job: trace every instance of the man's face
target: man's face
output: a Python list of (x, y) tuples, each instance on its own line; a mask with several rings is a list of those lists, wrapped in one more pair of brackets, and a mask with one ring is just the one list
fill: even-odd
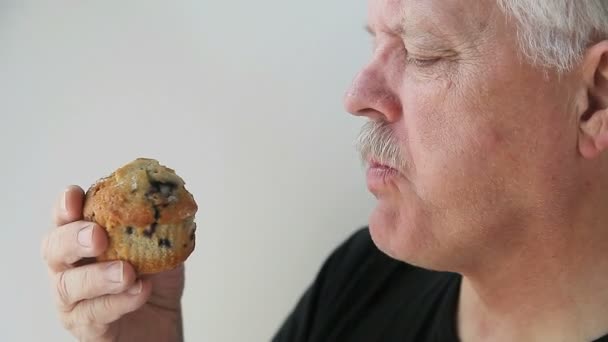
[[(375, 38), (372, 59), (358, 74), (344, 100), (348, 111), (377, 122), (376, 130), (367, 135), (363, 142), (372, 165), (368, 174), (368, 188), (379, 201), (370, 219), (370, 230), (375, 243), (389, 255), (411, 263), (434, 268), (474, 267), (480, 256), (491, 256), (509, 248), (515, 248), (534, 233), (524, 229), (543, 219), (541, 212), (550, 207), (567, 207), (567, 194), (575, 178), (577, 129), (572, 98), (577, 79), (570, 75), (557, 76), (532, 66), (518, 57), (515, 24), (508, 21), (493, 0), (370, 0), (368, 25)], [(389, 148), (369, 147), (380, 140), (397, 142), (397, 150), (404, 163), (388, 162), (381, 153)], [(399, 172), (386, 167), (386, 162)]]

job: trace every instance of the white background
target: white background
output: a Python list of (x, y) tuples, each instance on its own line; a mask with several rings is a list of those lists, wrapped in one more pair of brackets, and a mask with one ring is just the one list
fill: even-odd
[(187, 285), (184, 300), (186, 341), (268, 341), (306, 288), (329, 253), (354, 230), (366, 224), (373, 200), (366, 190), (363, 173), (353, 144), (363, 120), (347, 115), (342, 106), (343, 94), (355, 74), (368, 58), (370, 43), (364, 31), (366, 4), (364, 0), (250, 1), (64, 0), (48, 1), (0, 0), (0, 146), (2, 189), (0, 204), (2, 219), (0, 337), (2, 341), (72, 341), (60, 325), (54, 309), (45, 268), (39, 250), (41, 236), (50, 228), (51, 205), (66, 184), (77, 184), (85, 188), (123, 164), (141, 156), (154, 158), (177, 171), (199, 203), (197, 248), (187, 263)]

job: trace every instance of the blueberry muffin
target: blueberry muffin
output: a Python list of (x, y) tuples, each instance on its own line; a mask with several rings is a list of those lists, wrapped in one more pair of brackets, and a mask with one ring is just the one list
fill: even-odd
[(124, 260), (131, 263), (138, 274), (156, 273), (174, 268), (187, 259), (194, 249), (196, 225), (194, 221), (198, 207), (192, 195), (186, 190), (184, 181), (173, 170), (162, 165), (154, 159), (139, 158), (119, 168), (110, 175), (99, 180), (87, 190), (84, 208), (84, 219), (97, 223), (107, 231), (109, 245), (105, 253), (95, 259), (99, 261)]

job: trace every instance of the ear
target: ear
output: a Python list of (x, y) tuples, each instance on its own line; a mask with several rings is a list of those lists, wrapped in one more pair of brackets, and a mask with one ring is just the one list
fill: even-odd
[(587, 96), (584, 107), (580, 109), (579, 118), (579, 142), (578, 140), (579, 151), (583, 157), (590, 159), (595, 158), (602, 152), (608, 148), (608, 41), (603, 41), (594, 45), (587, 50), (582, 63), (582, 70)]

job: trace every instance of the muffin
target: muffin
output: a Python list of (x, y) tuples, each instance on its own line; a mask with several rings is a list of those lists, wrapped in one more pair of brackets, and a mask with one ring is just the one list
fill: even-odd
[(96, 257), (96, 261), (123, 260), (132, 264), (138, 274), (156, 273), (174, 268), (186, 260), (195, 248), (195, 238), (196, 224), (194, 220), (198, 207), (192, 195), (186, 190), (184, 181), (173, 170), (162, 165), (154, 159), (139, 158), (117, 169), (108, 176), (99, 180), (87, 190), (83, 212), (85, 220), (96, 222), (108, 232), (108, 247), (103, 255)]

